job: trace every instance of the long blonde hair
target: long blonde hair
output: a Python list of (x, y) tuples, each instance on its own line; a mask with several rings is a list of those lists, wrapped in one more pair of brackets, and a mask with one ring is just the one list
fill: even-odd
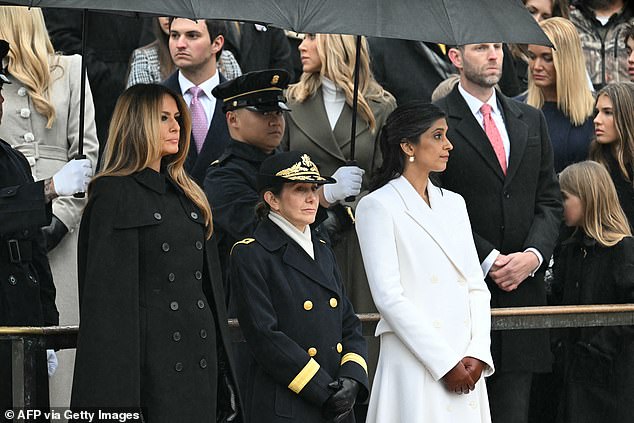
[(161, 158), (160, 127), (162, 103), (164, 96), (171, 96), (176, 102), (180, 115), (179, 153), (163, 157), (161, 161), (173, 181), (182, 189), (184, 193), (201, 211), (207, 226), (207, 234), (209, 238), (213, 232), (211, 211), (203, 190), (185, 173), (184, 166), (190, 143), (191, 119), (187, 106), (181, 97), (162, 85), (154, 84), (138, 84), (127, 89), (119, 98), (115, 107), (109, 128), (109, 134), (103, 157), (102, 170), (96, 178), (110, 176), (126, 176), (140, 171), (150, 166), (150, 164)]
[[(352, 106), (354, 90), (354, 75), (356, 48), (356, 36), (336, 34), (316, 34), (317, 49), (322, 65), (319, 73), (303, 73), (298, 83), (290, 86), (287, 93), (289, 99), (302, 103), (317, 92), (321, 85), (321, 75), (333, 81), (337, 87), (343, 90), (348, 105)], [(359, 114), (369, 125), (370, 129), (374, 131), (376, 127), (376, 120), (367, 100), (383, 101), (394, 98), (378, 84), (372, 74), (370, 67), (370, 59), (366, 38), (362, 37), (359, 68), (359, 87), (358, 106)]]
[[(593, 114), (594, 98), (587, 81), (585, 61), (580, 39), (576, 28), (569, 20), (559, 17), (555, 17), (544, 20), (539, 24), (554, 46), (552, 53), (556, 77), (557, 106), (570, 120), (576, 126), (580, 126)], [(528, 81), (527, 104), (542, 109), (544, 102), (543, 91), (536, 86), (531, 72), (528, 71)]]
[(591, 159), (601, 163), (609, 168), (610, 166), (607, 157), (607, 150), (610, 150), (619, 167), (621, 174), (627, 181), (634, 182), (628, 170), (628, 165), (631, 169), (634, 163), (634, 82), (623, 82), (611, 83), (602, 88), (597, 95), (597, 101), (602, 96), (606, 96), (611, 100), (614, 123), (618, 139), (610, 144), (600, 144), (596, 142), (596, 139), (591, 142), (589, 156)]
[(8, 70), (11, 75), (24, 84), (36, 110), (47, 118), (47, 128), (51, 128), (55, 118), (55, 109), (50, 99), (51, 71), (57, 65), (52, 44), (49, 38), (41, 9), (16, 6), (1, 6), (0, 11), (0, 38), (6, 40), (10, 47), (8, 55)]
[(561, 189), (564, 193), (578, 197), (581, 201), (584, 210), (581, 225), (581, 229), (588, 235), (604, 246), (609, 247), (614, 245), (621, 241), (624, 237), (632, 235), (628, 221), (620, 204), (614, 184), (608, 172), (604, 166), (594, 161), (584, 161), (566, 167), (559, 175), (559, 181)]

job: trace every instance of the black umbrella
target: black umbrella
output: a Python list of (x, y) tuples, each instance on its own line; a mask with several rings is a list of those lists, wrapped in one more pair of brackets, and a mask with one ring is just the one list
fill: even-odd
[[(354, 160), (356, 120), (357, 110), (360, 35), (407, 39), (457, 45), (485, 42), (500, 42), (534, 44), (552, 46), (549, 40), (519, 0), (399, 0), (392, 2), (385, 0), (60, 0), (9, 0), (0, 3), (37, 7), (70, 8), (91, 10), (171, 16), (248, 21), (267, 24), (301, 33), (333, 33), (357, 35), (357, 59), (355, 65), (355, 79), (351, 141), (351, 159)], [(83, 145), (83, 132), (80, 132), (80, 153)], [(83, 125), (83, 107), (80, 120)]]

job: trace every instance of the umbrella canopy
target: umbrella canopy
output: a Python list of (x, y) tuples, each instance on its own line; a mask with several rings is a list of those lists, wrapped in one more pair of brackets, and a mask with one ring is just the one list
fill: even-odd
[(520, 0), (400, 0), (391, 2), (386, 0), (9, 0), (0, 3), (42, 7), (75, 8), (79, 9), (150, 14), (161, 16), (176, 16), (192, 18), (210, 18), (258, 22), (298, 32), (351, 34), (416, 40), (456, 45), (484, 42), (500, 42), (551, 45), (544, 33), (526, 10)]

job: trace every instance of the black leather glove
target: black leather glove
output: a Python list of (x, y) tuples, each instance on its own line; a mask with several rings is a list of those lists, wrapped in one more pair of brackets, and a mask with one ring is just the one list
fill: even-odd
[(351, 411), (355, 403), (359, 389), (359, 383), (355, 380), (343, 377), (330, 383), (329, 386), (331, 389), (336, 390), (325, 402), (322, 409), (322, 414), (327, 420), (337, 422), (342, 421)]
[(52, 250), (60, 243), (64, 236), (68, 233), (68, 229), (63, 222), (54, 215), (53, 214), (50, 225), (42, 227), (42, 231), (45, 239), (47, 252), (49, 252)]

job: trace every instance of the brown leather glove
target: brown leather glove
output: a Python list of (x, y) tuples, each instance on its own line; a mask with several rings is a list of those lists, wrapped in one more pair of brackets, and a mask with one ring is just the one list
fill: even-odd
[(469, 372), (467, 370), (461, 360), (446, 374), (442, 378), (442, 380), (449, 391), (454, 392), (458, 394), (467, 393), (475, 388), (475, 383)]
[(461, 361), (471, 376), (474, 382), (478, 383), (477, 382), (480, 378), (483, 371), (485, 367), (485, 363), (480, 360), (476, 358), (467, 356), (461, 360)]

